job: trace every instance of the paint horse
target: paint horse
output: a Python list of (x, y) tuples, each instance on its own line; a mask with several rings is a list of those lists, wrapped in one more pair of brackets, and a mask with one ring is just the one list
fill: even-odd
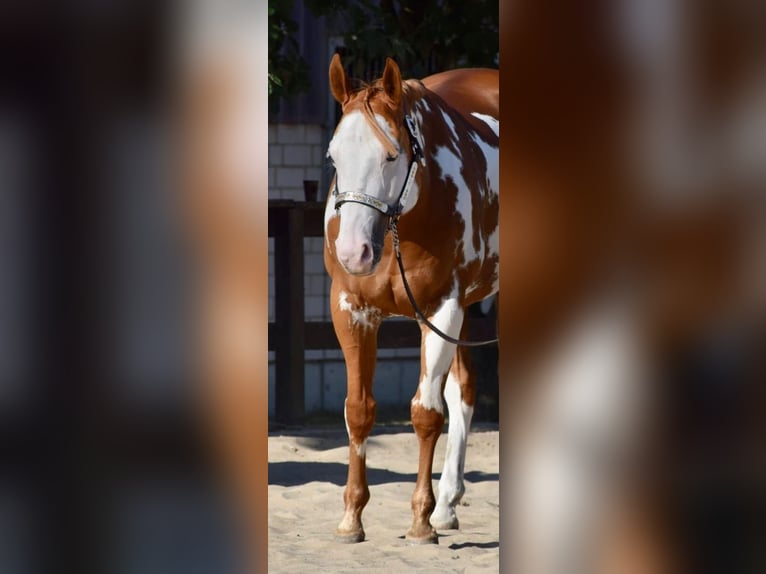
[[(370, 497), (366, 474), (366, 443), (375, 420), (376, 406), (373, 391), (378, 329), (382, 319), (391, 316), (416, 317), (393, 251), (397, 242), (411, 293), (424, 318), (450, 338), (465, 336), (465, 308), (498, 292), (498, 188), (499, 88), (498, 71), (485, 69), (447, 71), (424, 79), (403, 81), (397, 64), (388, 58), (381, 80), (354, 90), (336, 54), (329, 69), (330, 88), (344, 112), (327, 151), (336, 172), (325, 211), (325, 266), (332, 279), (331, 312), (335, 331), (344, 354), (347, 371), (347, 395), (344, 412), (350, 444), (348, 478), (344, 494), (345, 512), (335, 534), (343, 542), (360, 542), (365, 536), (360, 514)], [(417, 390), (411, 402), (411, 419), (419, 441), (418, 475), (412, 501), (413, 522), (405, 537), (411, 543), (437, 543), (436, 528), (458, 528), (455, 507), (464, 493), (463, 475), (466, 441), (475, 401), (475, 381), (467, 348), (447, 341), (421, 321), (421, 371)], [(447, 452), (436, 501), (432, 487), (433, 454), (445, 421), (443, 395), (449, 411)]]

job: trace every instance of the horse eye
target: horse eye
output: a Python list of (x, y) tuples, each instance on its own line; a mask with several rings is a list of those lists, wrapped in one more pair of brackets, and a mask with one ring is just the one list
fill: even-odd
[(386, 160), (388, 162), (392, 162), (397, 160), (398, 159), (398, 155), (387, 155)]

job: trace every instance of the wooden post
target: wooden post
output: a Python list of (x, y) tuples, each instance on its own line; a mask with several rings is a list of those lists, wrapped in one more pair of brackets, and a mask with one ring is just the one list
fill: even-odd
[(276, 356), (275, 413), (278, 423), (293, 424), (302, 422), (305, 412), (305, 369), (304, 352), (305, 348), (304, 305), (304, 254), (303, 250), (304, 222), (304, 212), (299, 206), (293, 206), (286, 210), (286, 230), (275, 236), (274, 262), (275, 282), (275, 348)]

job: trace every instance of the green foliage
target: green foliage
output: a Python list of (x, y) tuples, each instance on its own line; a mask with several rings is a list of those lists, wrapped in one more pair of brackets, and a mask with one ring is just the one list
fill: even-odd
[[(350, 65), (355, 76), (364, 79), (365, 71), (371, 63), (382, 64), (386, 55), (395, 58), (405, 77), (422, 77), (430, 73), (460, 67), (496, 67), (499, 47), (498, 26), (498, 0), (326, 0), (305, 0), (305, 4), (315, 16), (327, 16), (342, 33), (345, 46), (344, 65)], [(270, 109), (272, 113), (278, 111), (280, 100), (309, 90), (307, 62), (301, 57), (295, 35), (298, 25), (292, 20), (293, 0), (269, 0), (269, 45), (268, 82)]]
[(299, 46), (294, 36), (297, 30), (297, 24), (292, 20), (293, 0), (269, 0), (268, 11), (269, 41), (268, 48), (268, 78), (269, 112), (274, 113), (278, 112), (281, 100), (306, 91), (311, 87), (308, 78), (308, 65), (299, 52)]
[(334, 16), (339, 27), (346, 32), (343, 36), (347, 54), (343, 63), (351, 65), (355, 75), (360, 75), (369, 63), (390, 56), (397, 61), (406, 77), (421, 77), (429, 73), (459, 67), (496, 67), (499, 47), (498, 28), (498, 0), (388, 0), (306, 0), (306, 5), (317, 15)]

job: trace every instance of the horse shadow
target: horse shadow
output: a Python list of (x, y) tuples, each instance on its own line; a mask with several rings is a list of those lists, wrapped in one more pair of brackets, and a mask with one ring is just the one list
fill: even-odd
[[(288, 487), (301, 485), (316, 481), (327, 482), (343, 487), (346, 483), (348, 468), (346, 464), (331, 462), (308, 462), (287, 461), (270, 463), (268, 465), (269, 477), (268, 484)], [(367, 467), (368, 485), (378, 485), (396, 482), (403, 482), (416, 481), (417, 473), (400, 473), (384, 469)]]
[[(322, 462), (284, 461), (282, 462), (269, 462), (268, 467), (268, 484), (272, 485), (289, 487), (302, 485), (311, 482), (328, 482), (338, 486), (345, 486), (348, 469), (346, 464), (334, 462)], [(415, 482), (417, 478), (417, 473), (402, 473), (380, 468), (368, 467), (367, 472), (368, 485), (379, 485), (397, 482)], [(465, 473), (465, 480), (472, 483), (499, 480), (499, 474), (471, 471)], [(433, 473), (434, 480), (440, 478), (440, 473)]]
[(488, 549), (499, 548), (499, 541), (493, 541), (491, 542), (485, 542), (479, 543), (475, 542), (453, 543), (448, 547), (452, 550), (459, 550), (467, 548), (473, 548)]

